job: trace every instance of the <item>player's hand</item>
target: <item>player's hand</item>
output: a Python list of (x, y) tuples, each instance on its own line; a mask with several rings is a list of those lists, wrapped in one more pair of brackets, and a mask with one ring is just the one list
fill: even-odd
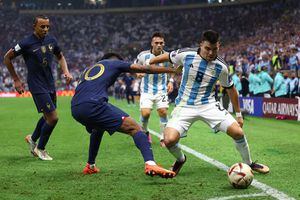
[(66, 80), (66, 84), (69, 85), (73, 79), (73, 77), (70, 73), (66, 72), (68, 73), (64, 73), (63, 76)]
[(17, 92), (20, 94), (24, 93), (25, 89), (25, 84), (18, 79), (19, 80), (15, 80), (14, 82), (14, 86)]
[(139, 78), (143, 78), (145, 74), (143, 73), (136, 73), (136, 77)]
[(173, 83), (171, 82), (169, 82), (167, 86), (167, 91), (169, 95), (174, 89)]
[(177, 74), (181, 74), (182, 72), (183, 66), (179, 65), (181, 66), (178, 66), (174, 69), (176, 69), (175, 73)]
[(243, 127), (243, 122), (244, 124), (243, 120), (243, 117), (237, 117), (236, 119), (241, 128)]

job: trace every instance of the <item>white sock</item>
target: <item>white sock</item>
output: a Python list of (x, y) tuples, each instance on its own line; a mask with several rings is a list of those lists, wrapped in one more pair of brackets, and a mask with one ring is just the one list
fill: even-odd
[(178, 142), (177, 144), (173, 146), (168, 148), (169, 152), (175, 157), (177, 161), (182, 162), (185, 160), (185, 157), (182, 151), (179, 147)]
[(146, 161), (145, 163), (152, 166), (157, 164), (153, 161), (151, 159), (150, 161)]
[(148, 124), (149, 118), (145, 118), (141, 116), (140, 115), (140, 120), (142, 124), (143, 129), (146, 131), (148, 131)]
[(162, 134), (166, 125), (168, 121), (167, 117), (163, 118), (165, 117), (160, 117), (160, 133)]
[(247, 140), (245, 134), (241, 139), (235, 140), (234, 139), (236, 148), (238, 150), (243, 160), (243, 162), (249, 165), (252, 163), (251, 156), (250, 157), (250, 152)]

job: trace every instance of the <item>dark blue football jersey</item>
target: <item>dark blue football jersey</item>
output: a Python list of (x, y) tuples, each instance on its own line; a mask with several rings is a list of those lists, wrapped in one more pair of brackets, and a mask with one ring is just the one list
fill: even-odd
[(108, 100), (108, 89), (116, 80), (119, 75), (124, 72), (129, 72), (131, 64), (127, 62), (118, 60), (102, 60), (93, 66), (85, 69), (81, 75), (79, 84), (76, 89), (73, 97), (71, 102), (72, 106), (78, 105), (82, 103), (89, 102), (93, 102), (97, 103)]
[(59, 47), (55, 38), (51, 36), (47, 35), (44, 38), (40, 39), (35, 35), (33, 34), (20, 41), (13, 49), (16, 56), (22, 55), (25, 61), (25, 63), (28, 69), (28, 73), (27, 80), (29, 89), (31, 93), (47, 93), (55, 91), (55, 84), (54, 79), (52, 73), (51, 66), (53, 58), (53, 55), (59, 55), (61, 51)]

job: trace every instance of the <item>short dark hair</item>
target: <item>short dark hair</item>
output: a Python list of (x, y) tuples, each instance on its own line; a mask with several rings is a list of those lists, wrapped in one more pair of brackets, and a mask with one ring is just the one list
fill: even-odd
[(159, 37), (164, 39), (165, 38), (163, 33), (159, 32), (155, 32), (155, 34), (154, 32), (151, 38), (152, 39), (155, 37)]
[(34, 17), (33, 20), (33, 25), (37, 25), (36, 24), (38, 21), (38, 19), (43, 19), (48, 20), (49, 18), (47, 16), (43, 15), (38, 15)]
[(205, 31), (202, 33), (201, 40), (200, 42), (207, 41), (211, 43), (211, 44), (215, 44), (215, 43), (219, 42), (220, 37), (218, 32), (217, 32), (213, 30), (208, 30), (206, 31)]
[(120, 60), (124, 60), (122, 56), (116, 53), (112, 52), (104, 54), (100, 60), (110, 59), (114, 57)]

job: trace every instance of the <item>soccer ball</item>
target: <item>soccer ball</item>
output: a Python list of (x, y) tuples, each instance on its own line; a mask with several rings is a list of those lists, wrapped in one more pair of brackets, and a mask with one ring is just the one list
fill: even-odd
[(252, 182), (254, 177), (252, 170), (249, 165), (242, 163), (236, 163), (230, 167), (227, 173), (229, 180), (229, 181), (234, 188), (243, 189), (247, 188)]

